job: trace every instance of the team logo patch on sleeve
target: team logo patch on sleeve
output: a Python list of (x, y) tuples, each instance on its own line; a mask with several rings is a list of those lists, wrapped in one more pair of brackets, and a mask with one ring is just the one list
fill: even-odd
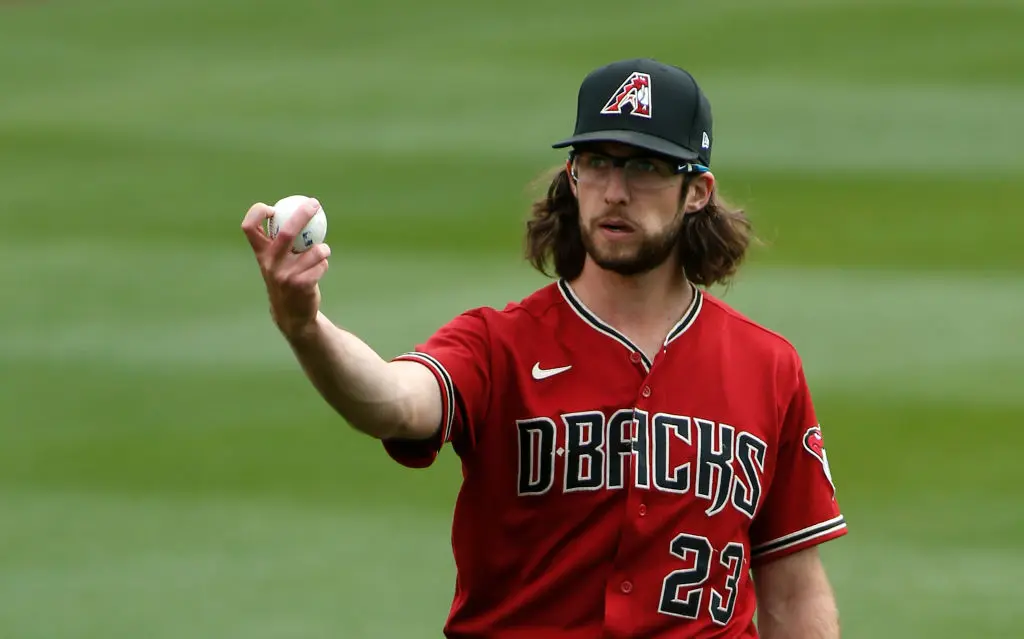
[(600, 112), (604, 114), (626, 114), (624, 107), (630, 107), (629, 113), (634, 116), (647, 118), (651, 118), (652, 107), (651, 96), (651, 79), (649, 74), (634, 72), (622, 83)]
[(824, 473), (830, 484), (834, 495), (836, 491), (835, 485), (830, 470), (820, 425), (817, 425), (808, 429), (803, 438), (803, 447), (821, 463)]

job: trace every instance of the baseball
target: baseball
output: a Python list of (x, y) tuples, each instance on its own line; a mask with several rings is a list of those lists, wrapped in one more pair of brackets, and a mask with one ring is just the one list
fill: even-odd
[[(292, 251), (296, 253), (304, 252), (314, 245), (324, 242), (327, 230), (327, 218), (322, 205), (310, 221), (294, 239)], [(269, 218), (267, 224), (268, 235), (272, 239), (276, 237), (279, 230), (301, 205), (310, 198), (302, 195), (293, 195), (281, 199), (273, 205), (274, 215)]]

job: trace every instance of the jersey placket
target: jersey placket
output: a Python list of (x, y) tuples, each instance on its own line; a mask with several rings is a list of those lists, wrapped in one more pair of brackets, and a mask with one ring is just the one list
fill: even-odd
[(627, 337), (599, 318), (580, 301), (565, 281), (558, 283), (565, 299), (581, 319), (591, 327), (624, 345), (630, 364), (638, 374), (639, 381), (633, 403), (633, 421), (629, 424), (632, 453), (627, 456), (624, 468), (623, 488), (627, 491), (614, 571), (605, 587), (605, 628), (615, 636), (632, 636), (636, 620), (630, 612), (634, 595), (637, 563), (634, 559), (634, 553), (640, 550), (640, 541), (648, 537), (647, 525), (652, 521), (648, 499), (651, 480), (652, 443), (650, 439), (650, 419), (657, 411), (652, 409), (656, 392), (666, 390), (656, 388), (657, 372), (670, 355), (669, 346), (691, 327), (699, 314), (703, 300), (701, 292), (694, 287), (693, 301), (676, 325), (672, 327), (652, 361)]
[[(636, 595), (636, 580), (643, 578), (639, 571), (643, 570), (642, 562), (637, 561), (637, 553), (643, 552), (643, 540), (650, 539), (657, 520), (651, 502), (652, 461), (651, 420), (657, 413), (658, 392), (670, 392), (658, 385), (658, 371), (668, 365), (668, 358), (674, 356), (668, 345), (682, 333), (676, 326), (652, 361), (647, 359), (639, 349), (634, 347), (628, 357), (640, 376), (633, 409), (633, 419), (631, 426), (632, 454), (628, 456), (624, 471), (629, 480), (624, 484), (627, 491), (621, 527), (620, 539), (614, 564), (614, 570), (605, 589), (605, 628), (611, 637), (634, 637), (641, 629), (635, 625), (640, 618), (633, 612), (637, 604), (632, 600)], [(657, 601), (651, 601), (651, 606), (658, 606)]]

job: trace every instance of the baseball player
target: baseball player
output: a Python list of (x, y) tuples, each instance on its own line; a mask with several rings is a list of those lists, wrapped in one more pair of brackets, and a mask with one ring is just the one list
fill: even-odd
[(787, 339), (751, 321), (703, 289), (734, 276), (750, 241), (749, 221), (719, 198), (710, 166), (713, 137), (710, 103), (689, 72), (651, 59), (618, 60), (589, 73), (579, 87), (575, 132), (554, 147), (571, 149), (545, 196), (535, 203), (526, 229), (529, 261), (554, 280), (519, 302), (462, 312), (415, 349), (387, 362), (353, 334), (335, 325), (320, 312), (318, 281), (326, 270), (329, 248), (322, 244), (299, 256), (288, 252), (293, 238), (319, 206), (313, 200), (271, 240), (261, 230), (270, 208), (256, 203), (242, 222), (264, 276), (275, 322), (323, 398), (358, 431), (379, 439), (393, 460), (410, 467), (428, 467), (446, 444), (460, 457), (465, 474), (454, 515), (452, 540), (457, 572), (454, 599), (444, 631), (451, 638), (543, 639), (753, 637), (799, 639), (838, 638), (838, 612), (816, 545), (846, 534), (802, 362)]

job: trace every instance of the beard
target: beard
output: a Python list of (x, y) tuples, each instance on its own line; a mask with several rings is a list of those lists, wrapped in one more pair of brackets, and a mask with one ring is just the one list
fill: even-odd
[(638, 228), (617, 242), (607, 242), (597, 237), (601, 220), (596, 220), (585, 228), (581, 228), (581, 239), (586, 253), (594, 263), (603, 269), (625, 276), (637, 275), (651, 271), (660, 266), (672, 257), (673, 251), (679, 243), (683, 227), (683, 215), (679, 214), (671, 223), (656, 234), (650, 234)]

